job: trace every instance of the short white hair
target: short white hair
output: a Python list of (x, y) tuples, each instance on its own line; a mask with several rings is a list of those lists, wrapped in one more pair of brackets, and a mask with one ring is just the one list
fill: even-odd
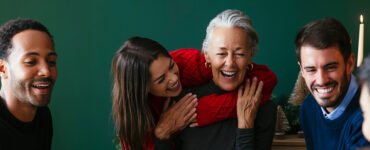
[(203, 42), (203, 52), (208, 52), (209, 47), (209, 43), (212, 36), (213, 30), (218, 27), (238, 27), (245, 31), (250, 40), (250, 49), (252, 53), (252, 57), (257, 51), (259, 38), (257, 33), (254, 28), (253, 28), (251, 19), (245, 14), (242, 12), (238, 10), (227, 9), (219, 14), (213, 19), (212, 19), (207, 28), (206, 32), (206, 36)]

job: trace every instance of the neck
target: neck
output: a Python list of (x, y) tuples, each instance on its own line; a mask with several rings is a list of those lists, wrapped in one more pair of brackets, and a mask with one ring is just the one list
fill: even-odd
[(15, 97), (10, 91), (6, 90), (6, 88), (1, 88), (0, 91), (0, 95), (5, 105), (9, 111), (14, 117), (23, 122), (31, 122), (34, 118), (36, 114), (37, 108), (28, 103), (22, 102)]
[(337, 106), (333, 107), (324, 107), (325, 111), (329, 114), (335, 110)]

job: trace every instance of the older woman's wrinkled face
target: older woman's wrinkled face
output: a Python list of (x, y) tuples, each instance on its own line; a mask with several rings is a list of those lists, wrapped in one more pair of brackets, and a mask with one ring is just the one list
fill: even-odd
[(205, 56), (208, 63), (211, 63), (212, 68), (213, 80), (217, 86), (224, 90), (229, 91), (236, 89), (243, 81), (247, 70), (248, 64), (252, 64), (252, 55), (249, 44), (249, 38), (245, 32), (241, 28), (237, 27), (218, 27), (213, 30), (212, 36), (209, 42), (209, 49), (205, 51)]

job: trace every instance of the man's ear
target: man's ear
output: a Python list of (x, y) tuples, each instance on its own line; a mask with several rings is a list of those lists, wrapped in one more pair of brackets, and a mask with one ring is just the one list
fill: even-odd
[(348, 58), (346, 65), (347, 72), (345, 73), (348, 75), (349, 75), (353, 72), (355, 65), (355, 57), (353, 53), (352, 52)]
[(302, 66), (300, 62), (299, 61), (297, 62), (300, 68), (301, 75), (304, 76), (304, 74)]
[(0, 74), (1, 78), (7, 79), (7, 71), (8, 73), (7, 67), (7, 63), (4, 59), (0, 59)]

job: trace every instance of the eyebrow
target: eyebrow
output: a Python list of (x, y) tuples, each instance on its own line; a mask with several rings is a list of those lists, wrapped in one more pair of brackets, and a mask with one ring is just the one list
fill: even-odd
[(334, 65), (338, 65), (340, 63), (336, 62), (333, 62), (329, 63), (323, 66), (326, 67)]
[[(222, 46), (220, 47), (219, 48), (219, 49), (224, 51), (228, 49), (227, 48)], [(234, 49), (236, 50), (234, 51), (243, 50), (243, 48), (242, 47), (238, 47)]]
[[(324, 65), (324, 67), (327, 67), (333, 65), (337, 65), (340, 63), (336, 62), (331, 62), (329, 63)], [(305, 66), (304, 69), (309, 69), (316, 68), (314, 66)]]
[(163, 78), (164, 76), (164, 74), (163, 74), (156, 79), (153, 81), (155, 82)]
[[(36, 52), (32, 52), (28, 53), (24, 56), (30, 56), (35, 55), (40, 56), (40, 54)], [(54, 52), (52, 52), (47, 55), (48, 56), (56, 56), (58, 55)]]
[(224, 51), (228, 49), (225, 47), (219, 47), (219, 49)]

